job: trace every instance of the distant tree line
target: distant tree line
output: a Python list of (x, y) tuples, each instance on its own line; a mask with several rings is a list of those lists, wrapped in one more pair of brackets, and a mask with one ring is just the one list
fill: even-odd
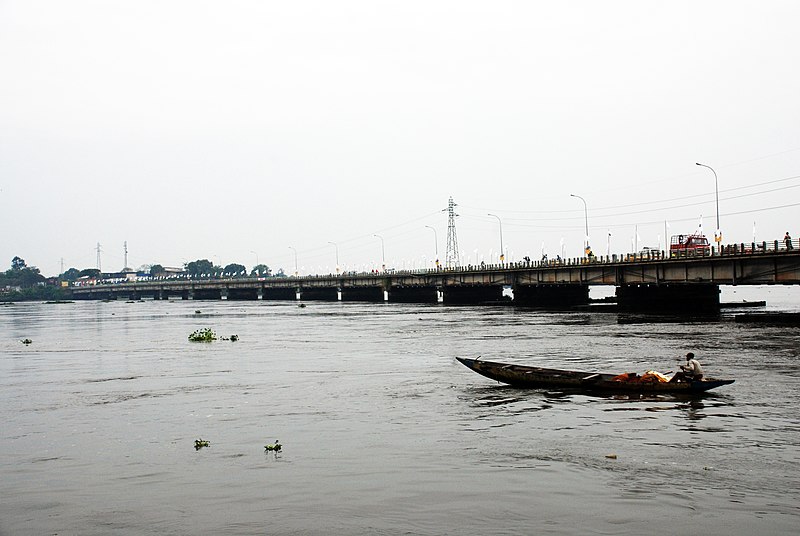
[[(20, 256), (14, 256), (9, 269), (0, 273), (0, 301), (12, 301), (69, 299), (69, 288), (62, 286), (62, 282), (73, 282), (83, 278), (97, 279), (101, 277), (101, 271), (95, 268), (79, 269), (73, 267), (68, 269), (58, 277), (48, 278), (42, 275), (37, 267), (29, 266)], [(215, 265), (206, 258), (184, 264), (185, 275), (196, 278), (241, 277), (287, 277), (282, 269), (275, 273), (266, 264), (257, 264), (248, 272), (243, 264), (231, 263), (223, 267)], [(160, 264), (147, 265), (151, 277), (163, 276), (169, 272)]]
[[(249, 275), (251, 277), (286, 277), (282, 269), (274, 274), (269, 266), (262, 264), (258, 264), (251, 269), (248, 274), (247, 268), (243, 264), (233, 263), (229, 264), (223, 267), (215, 265), (208, 259), (198, 259), (198, 260), (186, 263), (184, 267), (187, 274), (193, 277), (245, 277)], [(151, 275), (155, 275), (152, 267), (151, 269)], [(153, 265), (160, 267), (159, 265)]]
[(68, 297), (68, 292), (58, 286), (48, 285), (48, 279), (43, 276), (38, 268), (33, 266), (28, 266), (24, 259), (16, 255), (12, 260), (10, 269), (0, 273), (0, 301), (4, 301), (49, 300), (62, 299)]

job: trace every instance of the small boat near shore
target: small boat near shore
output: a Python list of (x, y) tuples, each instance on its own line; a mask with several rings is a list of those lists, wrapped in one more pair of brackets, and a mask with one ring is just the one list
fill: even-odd
[(529, 366), (457, 357), (455, 358), (468, 368), (488, 378), (516, 387), (545, 388), (556, 388), (589, 391), (650, 393), (701, 393), (725, 385), (732, 384), (736, 380), (706, 378), (699, 380), (672, 382), (666, 381), (657, 374), (647, 374), (640, 376), (633, 374), (616, 374), (573, 371)]

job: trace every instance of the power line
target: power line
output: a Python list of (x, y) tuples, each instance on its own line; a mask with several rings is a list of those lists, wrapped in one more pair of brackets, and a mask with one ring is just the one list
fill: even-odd
[[(698, 198), (709, 196), (711, 193), (705, 194), (695, 194), (654, 201), (649, 201), (619, 205), (614, 205), (602, 207), (592, 207), (592, 213), (622, 208), (628, 208), (640, 206), (647, 206), (651, 205)], [(462, 208), (483, 212), (488, 211), (502, 211), (506, 213), (519, 213), (526, 214), (530, 213), (543, 214), (555, 214), (574, 213), (578, 211), (572, 209), (568, 210), (511, 210), (497, 208), (475, 207), (461, 204)], [(724, 189), (719, 192), (725, 193), (755, 188), (761, 186), (800, 179), (800, 175), (787, 177), (760, 182), (738, 187)], [(725, 198), (724, 200), (735, 199), (743, 197), (753, 196), (780, 190), (781, 189), (771, 189), (752, 193), (734, 197)], [(664, 208), (678, 208), (692, 206), (697, 204), (688, 204)], [(786, 188), (794, 188), (798, 185), (785, 187)]]

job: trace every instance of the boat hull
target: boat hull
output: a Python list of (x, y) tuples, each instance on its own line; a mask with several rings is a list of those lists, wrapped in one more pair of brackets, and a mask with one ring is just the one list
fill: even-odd
[(527, 366), (457, 357), (456, 359), (470, 369), (488, 378), (516, 387), (573, 389), (589, 391), (625, 392), (646, 393), (701, 393), (725, 385), (734, 383), (733, 379), (706, 379), (698, 381), (680, 382), (629, 382), (612, 380), (616, 375), (610, 374), (562, 370)]

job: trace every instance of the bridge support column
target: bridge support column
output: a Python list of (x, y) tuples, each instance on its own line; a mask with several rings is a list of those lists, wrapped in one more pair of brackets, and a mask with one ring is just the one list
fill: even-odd
[(264, 300), (276, 301), (279, 300), (286, 300), (295, 301), (297, 298), (297, 289), (293, 288), (277, 288), (265, 287), (262, 292), (262, 296)]
[(377, 302), (384, 302), (384, 289), (381, 287), (342, 287), (342, 301), (354, 301)]
[(329, 301), (339, 301), (339, 292), (337, 287), (313, 287), (311, 288), (301, 288), (301, 299), (304, 300)]
[(629, 285), (617, 287), (616, 292), (618, 308), (625, 311), (635, 311), (657, 313), (661, 312), (670, 313), (678, 312), (685, 313), (715, 313), (720, 311), (719, 290), (719, 285), (700, 283), (695, 284), (687, 283), (685, 284), (638, 285)]
[(443, 302), (446, 304), (479, 304), (489, 302), (497, 302), (503, 300), (503, 289), (502, 285), (477, 285), (471, 286), (461, 285), (459, 286), (445, 286), (443, 289)]
[(438, 292), (436, 287), (432, 286), (396, 286), (390, 288), (388, 292), (388, 301), (394, 303), (438, 303)]
[(573, 284), (545, 284), (541, 285), (516, 285), (513, 290), (514, 295), (513, 304), (518, 305), (536, 307), (549, 307), (553, 308), (570, 307), (577, 305), (584, 305), (589, 303), (589, 289), (588, 285)]

